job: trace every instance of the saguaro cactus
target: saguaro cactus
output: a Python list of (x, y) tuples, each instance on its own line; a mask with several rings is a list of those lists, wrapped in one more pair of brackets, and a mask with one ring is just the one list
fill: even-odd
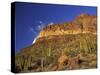
[(48, 51), (48, 56), (51, 56), (51, 46)]

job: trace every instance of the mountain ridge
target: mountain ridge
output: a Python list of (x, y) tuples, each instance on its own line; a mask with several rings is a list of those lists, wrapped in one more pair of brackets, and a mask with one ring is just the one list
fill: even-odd
[(96, 25), (96, 21), (97, 19), (96, 18), (98, 17), (86, 14), (82, 14), (78, 16), (77, 16), (74, 21), (67, 23), (69, 22), (61, 24), (57, 24), (49, 25), (43, 28), (40, 32), (39, 36), (37, 37), (41, 37), (53, 35), (57, 35), (72, 34), (87, 33), (92, 33), (96, 34), (96, 29), (97, 31)]

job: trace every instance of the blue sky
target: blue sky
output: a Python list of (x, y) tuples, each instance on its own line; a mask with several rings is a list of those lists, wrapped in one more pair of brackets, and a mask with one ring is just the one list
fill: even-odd
[(15, 7), (15, 18), (16, 32), (15, 30), (16, 40), (15, 38), (16, 42), (16, 51), (20, 51), (20, 49), (24, 48), (31, 45), (34, 39), (39, 33), (39, 32), (41, 29), (43, 27), (49, 24), (61, 23), (66, 22), (73, 21), (76, 16), (80, 14), (84, 13), (92, 15), (97, 15), (97, 9), (96, 7), (82, 6), (66, 5), (60, 5), (44, 4), (34, 3), (30, 3), (16, 2)]

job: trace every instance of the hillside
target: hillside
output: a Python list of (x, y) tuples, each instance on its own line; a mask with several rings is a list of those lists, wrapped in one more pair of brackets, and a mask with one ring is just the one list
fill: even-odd
[(61, 24), (57, 24), (49, 25), (43, 28), (40, 33), (35, 43), (30, 46), (26, 48), (24, 48), (18, 53), (16, 53), (15, 63), (16, 65), (16, 69), (15, 67), (16, 72), (33, 72), (50, 71), (66, 70), (77, 69), (81, 69), (96, 68), (97, 66), (97, 17), (92, 15), (84, 14), (80, 14), (82, 15), (78, 15), (72, 22), (68, 22)]

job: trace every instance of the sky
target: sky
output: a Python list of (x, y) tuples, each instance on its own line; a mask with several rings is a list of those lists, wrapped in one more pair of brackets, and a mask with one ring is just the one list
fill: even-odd
[(73, 21), (76, 16), (78, 16), (78, 15), (83, 13), (93, 15), (97, 15), (97, 8), (95, 7), (86, 6), (82, 6), (66, 5), (61, 5), (49, 4), (33, 3), (17, 2), (15, 4), (15, 33), (16, 37), (15, 40), (16, 40), (15, 42), (16, 52), (20, 51), (21, 49), (29, 46), (32, 45), (33, 40), (35, 39), (43, 27), (44, 27), (49, 24), (63, 23), (66, 22)]

